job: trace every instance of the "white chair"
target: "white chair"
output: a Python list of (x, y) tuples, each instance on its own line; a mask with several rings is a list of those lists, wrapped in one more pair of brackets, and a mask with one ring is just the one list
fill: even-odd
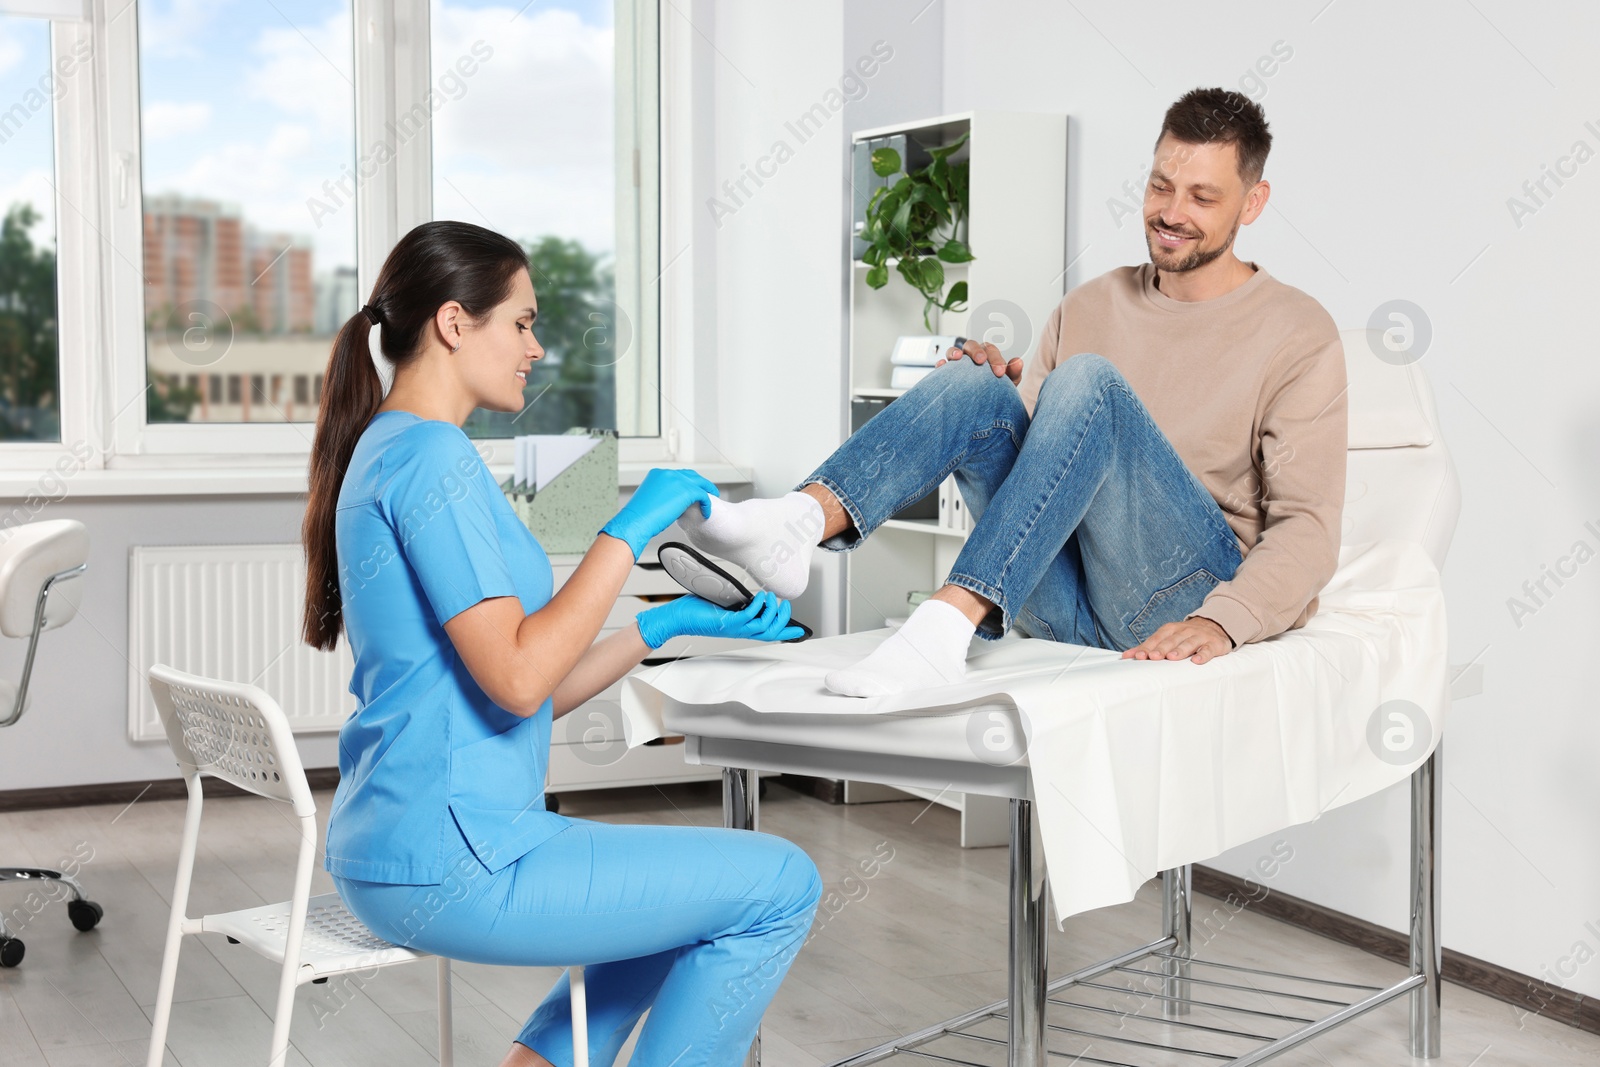
[[(197, 677), (158, 663), (149, 670), (149, 681), (166, 735), (184, 776), (189, 796), (148, 1059), (148, 1067), (160, 1067), (163, 1059), (182, 937), (186, 934), (218, 933), (282, 965), (269, 1065), (280, 1067), (286, 1062), (294, 994), (298, 985), (348, 973), (428, 959), (428, 954), (390, 944), (377, 937), (347, 911), (337, 893), (309, 896), (317, 836), (315, 806), (287, 719), (278, 704), (257, 686)], [(199, 836), (203, 799), (201, 777), (207, 773), (257, 795), (289, 805), (299, 822), (300, 841), (293, 893), (290, 901), (193, 919), (185, 915)], [(438, 958), (440, 1063), (447, 1067), (453, 1062), (450, 963)], [(587, 1041), (583, 968), (570, 968), (573, 1025), (577, 1067), (587, 1067)]]
[[(28, 523), (0, 531), (0, 632), (9, 637), (29, 637), (29, 643), (19, 684), (0, 678), (0, 729), (16, 724), (28, 706), (28, 690), (40, 633), (63, 625), (76, 616), (82, 593), (81, 575), (86, 571), (90, 540), (83, 522), (63, 519)], [(93, 929), (104, 915), (101, 905), (86, 899), (78, 882), (68, 872), (40, 868), (0, 867), (0, 882), (59, 883), (73, 894), (67, 905), (69, 919), (80, 932)], [(10, 935), (0, 912), (0, 967), (14, 967), (22, 961), (25, 950), (24, 942)]]

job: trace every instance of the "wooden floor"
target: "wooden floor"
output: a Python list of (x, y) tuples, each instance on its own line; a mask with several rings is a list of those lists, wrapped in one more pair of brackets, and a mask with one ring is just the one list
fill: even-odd
[[(915, 801), (835, 807), (772, 783), (761, 807), (761, 829), (794, 839), (816, 860), (829, 889), (810, 939), (776, 996), (763, 1022), (763, 1062), (771, 1067), (822, 1064), (1004, 996), (1006, 850), (958, 848), (956, 814)], [(92, 849), (81, 880), (107, 913), (99, 929), (79, 935), (56, 903), (30, 917), (24, 891), (0, 885), (0, 902), (28, 947), (22, 967), (0, 971), (0, 1065), (30, 1067), (144, 1063), (182, 820), (182, 803), (142, 800), (130, 805), (0, 815), (0, 865), (49, 865)], [(366, 981), (303, 987), (296, 1004), (291, 1064), (408, 1067), (436, 1062), (433, 967), (424, 964), (386, 969)], [(209, 936), (187, 939), (166, 1063), (187, 1067), (232, 1067), (265, 1061), (276, 969), (247, 950)], [(295, 838), (286, 817), (265, 800), (229, 799), (209, 802), (191, 913), (217, 912), (286, 898)], [(1600, 1063), (1600, 1039), (1459, 988), (1445, 987), (1443, 1063), (1455, 1067)], [(1200, 957), (1374, 986), (1397, 980), (1401, 968), (1244, 910), (1216, 915)], [(456, 1061), (464, 1067), (495, 1064), (559, 971), (457, 965)], [(1218, 1061), (1157, 1051), (1131, 1042), (1171, 1039), (1230, 1055), (1246, 1048), (1208, 1031), (1170, 1029), (1159, 1022), (1159, 1002), (1126, 994), (1083, 990), (1074, 997), (1124, 1014), (1099, 1013), (1100, 1027), (1124, 1042), (1052, 1032), (1053, 1063), (1117, 1062), (1153, 1067)], [(1058, 975), (1154, 939), (1159, 933), (1158, 895), (1152, 882), (1133, 903), (1073, 918), (1050, 938), (1051, 973)], [(564, 813), (623, 822), (720, 824), (720, 794), (713, 785), (682, 785), (565, 796)], [(1273, 1062), (1286, 1065), (1408, 1065), (1406, 1004), (1403, 997)], [(1254, 991), (1264, 977), (1198, 969), (1194, 973), (1248, 988), (1195, 987), (1197, 997), (1291, 1015), (1317, 1006)], [(948, 1037), (929, 1049), (973, 1063), (1003, 1065), (1003, 1049), (977, 1040)], [(1285, 1024), (1241, 1013), (1196, 1012), (1190, 1022), (1282, 1034)], [(1053, 1006), (1049, 1021), (1075, 1030), (1096, 1019), (1095, 1013)], [(858, 865), (892, 849), (892, 857), (869, 879)], [(332, 889), (319, 867), (313, 893)], [(1196, 922), (1218, 902), (1200, 897)], [(1003, 1036), (1003, 1023), (991, 1021), (980, 1033)], [(894, 1063), (936, 1062), (902, 1055)]]

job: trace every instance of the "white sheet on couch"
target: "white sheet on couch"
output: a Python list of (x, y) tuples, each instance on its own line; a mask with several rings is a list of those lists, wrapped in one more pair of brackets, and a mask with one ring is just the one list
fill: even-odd
[[(1124, 660), (1119, 652), (1041, 640), (1013, 639), (979, 645), (963, 684), (869, 700), (836, 696), (822, 686), (826, 671), (857, 661), (892, 631), (887, 629), (706, 655), (651, 668), (625, 679), (621, 700), (629, 747), (668, 733), (754, 739), (880, 753), (886, 762), (910, 755), (995, 762), (1009, 731), (1021, 730), (1057, 918), (1131, 900), (1140, 885), (1161, 870), (1205, 859), (1402, 782), (1431, 751), (1443, 727), (1449, 693), (1446, 617), (1438, 570), (1420, 545), (1395, 538), (1345, 546), (1313, 618), (1306, 625), (1207, 662)], [(1418, 739), (1405, 746), (1408, 712)]]

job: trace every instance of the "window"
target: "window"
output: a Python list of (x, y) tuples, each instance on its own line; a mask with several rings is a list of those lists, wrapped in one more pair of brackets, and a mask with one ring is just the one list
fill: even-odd
[[(0, 231), (0, 467), (35, 471), (66, 451), (88, 465), (133, 469), (304, 462), (334, 333), (355, 313), (390, 247), (411, 227), (431, 217), (466, 217), (522, 240), (532, 250), (551, 357), (522, 417), (468, 424), (490, 463), (509, 462), (508, 436), (588, 425), (618, 428), (626, 462), (670, 459), (677, 428), (688, 424), (663, 388), (659, 335), (659, 0), (536, 0), (496, 6), (484, 0), (276, 0), (271, 4), (219, 5), (187, 0), (27, 0), (25, 16), (0, 16), (0, 212), (23, 199), (34, 209)], [(410, 136), (395, 138), (405, 114), (421, 120)], [(374, 160), (358, 146), (393, 145)], [(549, 206), (529, 212), (530, 189)]]
[[(660, 420), (656, 285), (658, 250), (653, 224), (641, 234), (637, 204), (641, 195), (656, 196), (656, 6), (631, 0), (535, 0), (520, 7), (475, 0), (431, 0), (431, 87), (442, 97), (432, 120), (432, 190), (435, 218), (474, 222), (512, 237), (529, 249), (540, 312), (535, 332), (547, 354), (529, 374), (523, 411), (516, 415), (476, 410), (464, 428), (473, 437), (496, 438), (588, 427), (617, 428), (624, 436), (657, 436)], [(640, 83), (649, 86), (648, 101), (638, 100)]]
[[(211, 5), (172, 0), (139, 0), (137, 8), (144, 291), (149, 423), (311, 421), (316, 412), (271, 397), (259, 386), (265, 374), (310, 373), (327, 365), (332, 338), (359, 306), (355, 288), (356, 211), (350, 197), (337, 195), (354, 162), (354, 83), (350, 0), (278, 0), (274, 4)], [(229, 403), (201, 405), (198, 390), (168, 388), (161, 379), (197, 366), (250, 377), (251, 391), (242, 404), (230, 384)]]
[(0, 15), (0, 376), (0, 441), (61, 441), (57, 291), (53, 98), (57, 79), (52, 67), (51, 26), (47, 20)]

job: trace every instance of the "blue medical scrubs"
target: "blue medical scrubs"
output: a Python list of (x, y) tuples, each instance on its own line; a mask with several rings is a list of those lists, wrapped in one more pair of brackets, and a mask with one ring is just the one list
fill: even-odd
[[(617, 825), (548, 813), (543, 800), (553, 714), (550, 699), (526, 719), (497, 706), (472, 679), (442, 624), (489, 597), (515, 596), (529, 615), (549, 603), (553, 579), (548, 557), (513, 510), (460, 427), (401, 411), (375, 414), (357, 443), (339, 494), (336, 533), (344, 629), (356, 662), (350, 686), (359, 708), (340, 730), (340, 781), (330, 813), (325, 863), (349, 909), (383, 938), (457, 960), (512, 965), (587, 965), (591, 1064), (609, 1065), (646, 1008), (651, 1010), (630, 1062), (641, 1065), (738, 1064), (810, 925), (822, 887), (815, 865), (796, 845), (772, 835), (714, 827)], [(559, 1067), (573, 1060), (565, 974), (516, 1038)]]

